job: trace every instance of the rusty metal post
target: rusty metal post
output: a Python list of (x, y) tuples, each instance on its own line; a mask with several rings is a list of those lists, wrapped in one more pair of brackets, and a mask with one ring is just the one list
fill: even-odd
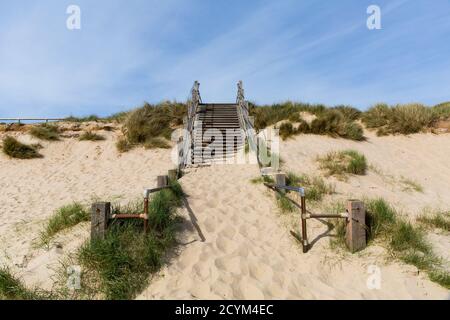
[(144, 198), (144, 216), (145, 214), (144, 221), (144, 232), (147, 233), (148, 233), (148, 215), (149, 201), (148, 196)]
[(304, 191), (300, 193), (301, 201), (301, 214), (302, 234), (302, 239), (303, 253), (307, 253), (309, 248), (309, 246), (307, 236), (307, 227), (306, 223), (307, 219), (306, 217), (307, 213), (306, 208), (306, 199)]

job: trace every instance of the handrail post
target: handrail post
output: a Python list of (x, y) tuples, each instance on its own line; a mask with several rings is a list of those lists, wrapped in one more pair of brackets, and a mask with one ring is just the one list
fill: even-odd
[(306, 203), (306, 199), (304, 190), (300, 190), (299, 195), (300, 193), (301, 203), (301, 219), (302, 237), (302, 241), (303, 253), (307, 253), (308, 252), (309, 246), (307, 236), (307, 227), (306, 222), (307, 216)]

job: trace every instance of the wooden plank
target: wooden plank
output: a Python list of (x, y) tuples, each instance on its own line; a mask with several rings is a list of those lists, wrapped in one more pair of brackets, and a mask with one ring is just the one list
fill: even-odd
[(366, 247), (366, 232), (365, 215), (365, 211), (364, 202), (357, 200), (349, 200), (347, 204), (347, 211), (349, 216), (348, 221), (346, 228), (346, 242), (347, 246), (351, 252), (356, 252), (361, 250)]

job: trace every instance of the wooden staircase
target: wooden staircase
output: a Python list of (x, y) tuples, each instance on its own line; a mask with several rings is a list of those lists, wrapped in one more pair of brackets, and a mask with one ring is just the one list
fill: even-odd
[(235, 157), (237, 153), (243, 149), (245, 137), (240, 125), (237, 107), (236, 104), (215, 103), (217, 104), (199, 104), (198, 110), (195, 116), (193, 135), (193, 164), (202, 164), (223, 163)]

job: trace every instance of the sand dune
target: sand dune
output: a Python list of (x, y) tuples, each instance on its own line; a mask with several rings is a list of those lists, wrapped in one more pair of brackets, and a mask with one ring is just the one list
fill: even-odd
[[(263, 186), (251, 184), (249, 180), (259, 175), (257, 165), (229, 165), (190, 169), (180, 181), (187, 194), (188, 207), (179, 211), (186, 220), (177, 252), (138, 298), (145, 299), (399, 299), (449, 298), (448, 291), (430, 281), (413, 267), (387, 260), (384, 248), (372, 246), (360, 253), (353, 255), (330, 250), (328, 237), (319, 237), (328, 228), (317, 220), (309, 222), (310, 240), (318, 239), (308, 254), (302, 254), (300, 246), (289, 233), (298, 218), (279, 214), (272, 193)], [(48, 250), (36, 249), (33, 244), (43, 226), (54, 210), (73, 201), (92, 202), (93, 197), (126, 202), (140, 196), (144, 187), (153, 186), (156, 177), (174, 166), (170, 162), (170, 150), (146, 150), (139, 148), (122, 155), (118, 154), (114, 146), (116, 132), (102, 132), (108, 140), (99, 142), (79, 142), (73, 139), (66, 139), (60, 142), (42, 143), (44, 159), (30, 160), (12, 160), (0, 154), (0, 217), (0, 263), (10, 265), (29, 285), (36, 284), (51, 289), (54, 273), (61, 260), (76, 249), (89, 235), (89, 224), (82, 224), (57, 237), (58, 246), (53, 246)], [(370, 135), (368, 141), (359, 143), (319, 136), (300, 136), (281, 144), (281, 154), (287, 169), (302, 173), (319, 173), (314, 157), (331, 150), (350, 148), (360, 150), (378, 170), (363, 177), (353, 178), (346, 182), (334, 181), (338, 194), (332, 198), (383, 196), (404, 210), (405, 214), (415, 215), (425, 206), (449, 209), (450, 195), (448, 188), (450, 184), (450, 135), (429, 135), (422, 134), (409, 137), (377, 137)], [(370, 290), (367, 286), (369, 265), (380, 266), (382, 280), (380, 290)], [(402, 177), (417, 180), (423, 187), (424, 193), (406, 191), (398, 181)], [(448, 251), (448, 236), (440, 235), (440, 252)], [(19, 138), (23, 141), (35, 141), (26, 135)]]

